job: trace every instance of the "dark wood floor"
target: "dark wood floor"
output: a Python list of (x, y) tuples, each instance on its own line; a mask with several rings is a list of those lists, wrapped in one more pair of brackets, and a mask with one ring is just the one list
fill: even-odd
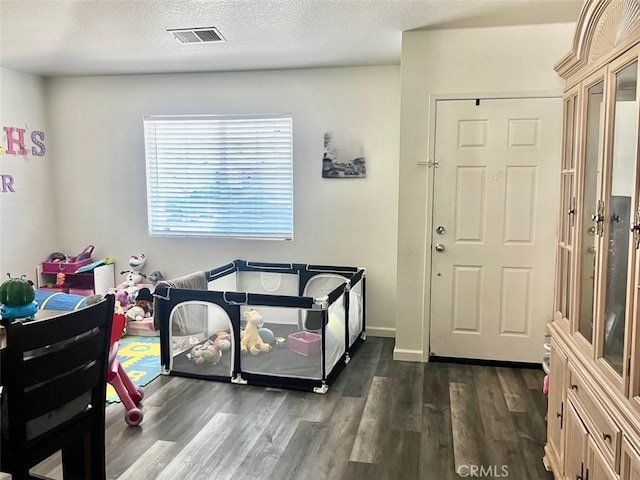
[[(126, 427), (122, 405), (114, 404), (107, 407), (107, 446), (108, 478), (121, 480), (166, 479), (275, 479), (343, 479), (444, 480), (466, 478), (510, 478), (516, 480), (549, 480), (554, 477), (543, 469), (542, 459), (545, 431), (546, 400), (541, 391), (543, 374), (541, 370), (438, 363), (422, 364), (392, 361), (393, 340), (369, 337), (326, 395), (160, 376), (145, 388), (144, 419), (140, 427)], [(61, 479), (60, 468), (54, 458), (42, 464), (36, 472)]]

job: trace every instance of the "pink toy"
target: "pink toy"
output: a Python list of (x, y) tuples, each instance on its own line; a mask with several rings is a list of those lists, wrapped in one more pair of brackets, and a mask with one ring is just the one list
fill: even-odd
[(107, 378), (108, 383), (114, 387), (126, 410), (125, 416), (125, 420), (128, 425), (133, 426), (137, 425), (143, 420), (143, 413), (139, 406), (144, 394), (143, 390), (135, 386), (126, 373), (117, 358), (118, 346), (118, 342), (122, 335), (125, 325), (125, 316), (120, 314), (114, 314), (111, 339), (111, 345)]
[(120, 304), (123, 309), (126, 309), (128, 305), (129, 301), (129, 295), (127, 291), (125, 290), (116, 290), (115, 294), (115, 298)]

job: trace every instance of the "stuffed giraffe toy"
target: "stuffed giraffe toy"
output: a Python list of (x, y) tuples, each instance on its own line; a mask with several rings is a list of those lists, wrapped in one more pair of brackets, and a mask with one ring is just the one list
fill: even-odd
[(263, 341), (258, 332), (258, 326), (263, 325), (263, 318), (257, 310), (252, 309), (244, 312), (244, 317), (247, 323), (245, 329), (241, 342), (241, 353), (245, 354), (249, 353), (255, 356), (261, 353), (267, 353), (271, 351), (271, 346)]

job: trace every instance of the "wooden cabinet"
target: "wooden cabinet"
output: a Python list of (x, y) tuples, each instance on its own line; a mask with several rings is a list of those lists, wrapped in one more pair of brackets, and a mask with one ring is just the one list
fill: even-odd
[(563, 466), (564, 478), (571, 479), (583, 479), (586, 475), (587, 464), (586, 466), (588, 438), (588, 433), (582, 421), (571, 402), (568, 402), (565, 414), (566, 443), (572, 447), (567, 449), (563, 459)]
[(548, 403), (547, 426), (547, 443), (545, 449), (545, 462), (549, 468), (558, 471), (562, 464), (559, 460), (562, 456), (564, 438), (562, 434), (565, 423), (566, 384), (567, 356), (558, 346), (552, 339), (549, 364), (549, 378)]
[(56, 275), (43, 273), (40, 264), (36, 269), (36, 287), (44, 289), (49, 288), (54, 291), (83, 295), (89, 295), (96, 294), (105, 295), (109, 290), (115, 286), (114, 264), (99, 265), (91, 271), (80, 273), (65, 273), (65, 285), (61, 287), (55, 287), (56, 281)]
[(640, 109), (638, 79), (640, 75), (640, 0), (586, 0), (577, 23), (572, 49), (554, 68), (565, 81), (561, 178), (560, 217), (558, 233), (554, 320), (551, 326), (552, 354), (545, 461), (557, 479), (639, 479), (640, 461), (637, 453), (640, 439), (640, 167), (638, 150)]
[(640, 456), (635, 449), (626, 438), (623, 438), (622, 445), (621, 474), (621, 480), (640, 480)]
[(587, 378), (578, 372), (577, 368), (570, 362), (568, 370), (568, 389), (567, 397), (579, 412), (582, 412), (582, 419), (603, 457), (613, 469), (618, 469), (619, 459), (618, 453), (621, 436), (621, 430), (603, 405), (603, 394), (597, 394), (595, 388)]
[[(550, 375), (561, 373), (559, 381), (549, 387), (549, 415), (555, 411), (555, 417), (548, 416), (548, 440), (545, 449), (545, 460), (547, 465), (554, 473), (556, 479), (600, 480), (611, 480), (618, 479), (619, 444), (622, 437), (621, 432), (612, 418), (600, 407), (598, 399), (586, 380), (574, 371), (561, 350), (557, 347), (552, 349), (552, 359)], [(555, 360), (556, 368), (552, 367)]]
[(583, 422), (571, 399), (567, 402), (566, 417), (566, 437), (567, 445), (571, 445), (564, 459), (564, 478), (572, 480), (611, 480), (619, 478), (608, 461), (602, 454), (595, 438)]
[(588, 437), (587, 454), (587, 476), (584, 480), (610, 480), (619, 478), (615, 471), (611, 469), (610, 465), (602, 455), (596, 445), (593, 437)]

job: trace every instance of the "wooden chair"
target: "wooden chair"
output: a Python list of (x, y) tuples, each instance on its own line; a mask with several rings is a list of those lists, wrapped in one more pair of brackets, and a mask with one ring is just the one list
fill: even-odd
[(105, 404), (110, 335), (114, 310), (114, 295), (108, 295), (101, 302), (82, 309), (51, 318), (6, 325), (6, 346), (0, 359), (0, 370), (3, 387), (0, 456), (0, 470), (12, 474), (14, 480), (38, 478), (29, 474), (30, 469), (58, 451), (62, 451), (62, 470), (65, 479), (101, 480), (106, 478), (105, 449)]

